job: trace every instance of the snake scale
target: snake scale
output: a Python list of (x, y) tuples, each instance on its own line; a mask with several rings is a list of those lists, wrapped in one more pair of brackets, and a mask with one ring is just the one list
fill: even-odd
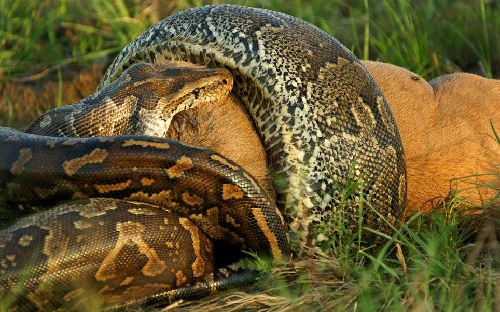
[[(285, 223), (275, 205), (256, 181), (235, 163), (209, 150), (188, 146), (172, 140), (150, 137), (132, 136), (78, 138), (50, 137), (22, 133), (0, 128), (0, 140), (5, 148), (0, 151), (0, 158), (8, 167), (2, 167), (0, 171), (3, 205), (16, 204), (45, 205), (53, 203), (57, 200), (84, 197), (111, 197), (157, 205), (169, 209), (164, 214), (152, 215), (151, 208), (131, 207), (125, 203), (119, 203), (120, 209), (111, 207), (105, 201), (100, 212), (96, 203), (71, 207), (61, 206), (62, 214), (50, 209), (41, 217), (23, 219), (0, 233), (0, 243), (2, 255), (1, 286), (11, 286), (19, 281), (20, 274), (27, 274), (24, 286), (30, 303), (51, 310), (58, 293), (47, 295), (43, 288), (56, 289), (62, 293), (73, 285), (66, 283), (78, 281), (98, 282), (92, 287), (110, 303), (136, 299), (137, 288), (146, 287), (141, 295), (191, 284), (213, 278), (207, 238), (223, 240), (246, 246), (256, 251), (267, 251), (275, 260), (288, 253)], [(67, 304), (76, 308), (85, 292), (78, 287), (74, 292), (66, 292)], [(176, 233), (172, 213), (185, 217), (175, 221), (185, 229), (185, 233)], [(193, 261), (187, 256), (186, 244), (194, 250)], [(32, 261), (35, 265), (27, 272), (21, 271)], [(30, 219), (42, 219), (37, 226)], [(26, 303), (25, 310), (34, 309)], [(173, 273), (175, 277), (175, 283), (170, 282)], [(188, 269), (177, 264), (183, 263)]]
[[(41, 116), (29, 129), (33, 134), (24, 134), (6, 129), (0, 131), (2, 144), (0, 186), (2, 204), (51, 205), (58, 199), (77, 199), (81, 197), (116, 197), (127, 201), (112, 201), (117, 208), (96, 212), (96, 200), (66, 204), (47, 210), (44, 214), (24, 218), (2, 232), (4, 242), (0, 247), (19, 252), (20, 247), (33, 241), (21, 230), (31, 226), (44, 243), (44, 254), (62, 252), (50, 244), (51, 239), (57, 239), (58, 226), (42, 226), (52, 222), (64, 228), (73, 223), (74, 227), (109, 223), (114, 232), (108, 246), (89, 242), (95, 248), (107, 248), (105, 259), (94, 262), (94, 266), (105, 267), (106, 261), (121, 242), (124, 246), (137, 245), (135, 253), (143, 257), (142, 270), (147, 267), (152, 253), (156, 253), (155, 261), (169, 262), (154, 243), (148, 244), (149, 237), (138, 234), (138, 229), (151, 221), (151, 228), (164, 226), (149, 218), (150, 204), (162, 206), (156, 212), (184, 229), (184, 243), (191, 244), (193, 252), (207, 263), (206, 275), (199, 275), (190, 285), (205, 285), (212, 275), (209, 239), (228, 238), (254, 250), (267, 252), (276, 258), (288, 253), (285, 220), (295, 252), (305, 245), (319, 246), (324, 238), (314, 228), (342, 209), (348, 230), (355, 231), (361, 220), (364, 226), (384, 232), (403, 215), (406, 198), (406, 178), (404, 154), (396, 125), (382, 93), (358, 59), (335, 39), (308, 23), (284, 14), (261, 9), (222, 5), (189, 9), (170, 16), (145, 32), (123, 49), (106, 72), (96, 93), (87, 99), (87, 103), (96, 103), (95, 108), (75, 105)], [(191, 93), (181, 94), (175, 110), (151, 110), (146, 103), (159, 103), (155, 88), (146, 90), (145, 106), (134, 105), (142, 95), (109, 100), (112, 93), (121, 92), (133, 77), (126, 72), (135, 63), (168, 63), (174, 61), (188, 62), (210, 68), (225, 68), (234, 79), (231, 92), (245, 105), (265, 146), (272, 166), (276, 172), (278, 203), (284, 219), (259, 185), (241, 167), (218, 154), (164, 139), (138, 135), (164, 135), (173, 114), (179, 110), (188, 109), (207, 87), (191, 88)], [(157, 280), (142, 281), (145, 272), (136, 276), (116, 276), (100, 285), (100, 292), (122, 291), (116, 297), (142, 289), (136, 295), (146, 298), (155, 296), (183, 278), (168, 276), (169, 286), (159, 290)], [(15, 272), (18, 261), (14, 255), (2, 251), (2, 265), (5, 272)], [(360, 192), (344, 196), (342, 191), (352, 180), (360, 185)], [(178, 269), (183, 274), (197, 275), (193, 267), (196, 261), (184, 256), (191, 269)], [(61, 296), (70, 300), (81, 300), (78, 290)], [(97, 134), (98, 138), (55, 138), (64, 135), (81, 136)], [(135, 229), (121, 232), (118, 224), (135, 224)], [(206, 241), (203, 257), (194, 241)], [(117, 101), (128, 108), (128, 118), (122, 110), (116, 111)], [(68, 275), (77, 276), (79, 267), (74, 264), (66, 270), (76, 270)], [(101, 216), (86, 217), (84, 210), (92, 210)], [(28, 296), (43, 290), (35, 283)], [(50, 273), (51, 266), (48, 260), (46, 273), (37, 271), (38, 277)], [(136, 210), (131, 200), (146, 202)], [(66, 248), (76, 248), (77, 244), (71, 240)], [(124, 296), (122, 302), (138, 299)], [(91, 252), (88, 244), (81, 253)], [(359, 209), (369, 204), (373, 209)], [(66, 228), (73, 238), (77, 234)], [(140, 88), (140, 82), (131, 86)]]
[[(341, 191), (352, 179), (363, 183), (363, 193), (367, 202), (377, 209), (381, 216), (392, 222), (400, 217), (406, 203), (406, 167), (400, 137), (393, 117), (382, 93), (368, 72), (356, 57), (338, 41), (319, 29), (303, 21), (285, 14), (259, 9), (235, 6), (221, 5), (189, 9), (170, 16), (142, 34), (121, 51), (103, 77), (101, 87), (116, 79), (124, 69), (137, 62), (161, 62), (165, 60), (180, 60), (211, 67), (226, 67), (234, 77), (233, 92), (244, 104), (253, 118), (277, 174), (277, 179), (286, 182), (278, 189), (280, 206), (290, 221), (292, 240), (317, 245), (318, 239), (314, 232), (314, 225), (327, 218), (346, 200), (345, 221), (352, 230), (358, 225), (359, 193), (343, 200)], [(362, 216), (364, 224), (371, 228), (383, 229), (388, 227), (379, 216), (367, 209)]]

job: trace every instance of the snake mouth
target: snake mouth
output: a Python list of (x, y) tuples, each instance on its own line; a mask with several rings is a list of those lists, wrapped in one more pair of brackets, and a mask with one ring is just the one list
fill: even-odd
[(168, 95), (164, 100), (165, 101), (162, 113), (163, 120), (166, 120), (166, 126), (165, 131), (168, 131), (172, 119), (179, 113), (183, 111), (195, 108), (201, 105), (207, 105), (216, 102), (224, 101), (228, 96), (232, 88), (232, 77), (227, 77), (223, 75), (215, 79), (209, 76), (205, 79), (201, 79), (195, 84), (187, 84), (178, 91)]

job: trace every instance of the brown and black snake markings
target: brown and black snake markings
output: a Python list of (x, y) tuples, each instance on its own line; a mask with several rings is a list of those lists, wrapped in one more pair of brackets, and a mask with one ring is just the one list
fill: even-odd
[[(134, 289), (142, 287), (142, 297), (182, 286), (192, 286), (211, 277), (213, 260), (209, 257), (211, 248), (208, 238), (227, 241), (264, 253), (278, 259), (289, 254), (285, 223), (277, 207), (250, 175), (235, 163), (214, 152), (182, 144), (172, 140), (142, 136), (75, 138), (48, 137), (17, 132), (6, 128), (0, 128), (0, 141), (3, 147), (0, 153), (0, 183), (2, 206), (7, 207), (17, 205), (47, 206), (58, 201), (89, 197), (106, 197), (123, 199), (128, 202), (104, 201), (101, 212), (97, 200), (64, 205), (22, 219), (0, 232), (0, 247), (2, 274), (0, 285), (4, 290), (22, 281), (29, 301), (39, 307), (52, 307), (51, 296), (43, 296), (45, 288), (63, 291), (69, 288), (68, 282), (83, 278), (109, 303), (123, 303), (137, 298)], [(77, 305), (86, 290), (66, 292), (68, 306)], [(191, 245), (192, 253), (178, 246), (183, 253), (167, 253), (177, 244)], [(155, 205), (158, 210), (153, 218), (153, 207), (131, 203), (127, 201), (140, 202)], [(180, 234), (173, 230), (182, 228), (184, 232)], [(158, 283), (165, 277), (170, 282)], [(21, 278), (27, 273), (27, 281)], [(169, 295), (175, 297), (176, 291)], [(184, 266), (177, 266), (181, 261)]]
[(26, 132), (51, 136), (69, 136), (73, 137), (104, 136), (135, 134), (164, 137), (168, 129), (173, 116), (180, 112), (197, 106), (215, 102), (228, 95), (232, 87), (232, 76), (227, 70), (220, 68), (183, 67), (174, 65), (166, 66), (154, 66), (150, 64), (137, 64), (130, 68), (114, 83), (73, 105), (64, 106), (47, 112), (34, 121)]
[[(278, 259), (291, 253), (286, 233), (291, 234), (294, 252), (304, 245), (319, 246), (322, 242), (314, 227), (335, 213), (341, 200), (341, 190), (352, 176), (363, 186), (364, 202), (378, 210), (378, 214), (369, 209), (362, 210), (363, 225), (386, 233), (389, 229), (380, 216), (393, 223), (403, 214), (406, 197), (405, 162), (398, 131), (384, 97), (359, 60), (336, 40), (313, 26), (287, 15), (266, 10), (224, 5), (201, 7), (180, 12), (157, 24), (128, 45), (117, 57), (106, 73), (96, 93), (74, 105), (47, 112), (33, 123), (26, 133), (0, 128), (0, 203), (4, 209), (50, 208), (21, 218), (0, 231), (0, 285), (4, 302), (22, 283), (21, 297), (11, 306), (20, 309), (50, 309), (58, 304), (54, 298), (64, 301), (66, 308), (75, 309), (86, 304), (87, 284), (109, 305), (147, 302), (159, 297), (175, 298), (206, 294), (231, 283), (213, 281), (212, 240), (225, 240)], [(230, 92), (240, 100), (251, 115), (277, 175), (286, 185), (279, 189), (278, 208), (254, 178), (237, 164), (217, 153), (163, 138), (174, 115), (180, 111), (218, 99)], [(360, 194), (353, 194), (345, 205), (346, 226), (353, 231), (358, 224)], [(207, 68), (171, 67), (172, 62), (186, 62)], [(74, 286), (74, 281), (82, 281), (82, 285)]]
[(2, 287), (19, 285), (26, 295), (13, 298), (15, 307), (19, 310), (54, 310), (59, 306), (70, 307), (74, 310), (90, 310), (102, 303), (120, 303), (140, 300), (152, 294), (163, 293), (167, 296), (175, 295), (174, 289), (199, 283), (213, 282), (213, 260), (211, 239), (187, 218), (180, 217), (167, 209), (142, 203), (100, 198), (74, 201), (51, 208), (50, 213), (39, 213), (35, 219), (27, 218), (10, 227), (0, 235), (3, 256), (0, 270)]
[[(360, 61), (337, 40), (314, 26), (288, 15), (267, 10), (227, 5), (216, 5), (185, 10), (168, 17), (139, 36), (120, 52), (101, 80), (101, 88), (118, 78), (123, 70), (135, 63), (160, 63), (173, 60), (189, 62), (208, 67), (222, 67), (228, 69), (234, 77), (233, 93), (244, 105), (252, 117), (279, 180), (283, 182), (277, 190), (279, 207), (289, 222), (292, 248), (299, 253), (303, 245), (319, 246), (323, 236), (316, 232), (316, 225), (332, 218), (342, 204), (346, 227), (356, 233), (358, 226), (360, 194), (364, 194), (364, 207), (372, 206), (362, 211), (363, 226), (387, 233), (393, 230), (386, 222), (394, 223), (402, 217), (406, 203), (406, 166), (399, 133), (390, 109), (381, 91)], [(342, 191), (353, 180), (362, 187), (359, 193), (343, 198)]]

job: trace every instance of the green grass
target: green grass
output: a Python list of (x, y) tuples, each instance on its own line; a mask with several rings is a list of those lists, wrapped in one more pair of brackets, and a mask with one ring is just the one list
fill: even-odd
[(357, 234), (330, 237), (332, 247), (322, 251), (307, 250), (309, 257), (273, 266), (258, 257), (246, 263), (247, 267), (260, 270), (263, 274), (251, 291), (230, 293), (196, 302), (185, 302), (175, 306), (180, 311), (240, 311), (245, 309), (263, 311), (466, 311), (494, 311), (495, 299), (498, 308), (500, 275), (498, 271), (500, 260), (498, 248), (488, 251), (478, 249), (483, 236), (492, 231), (494, 224), (487, 223), (475, 242), (470, 241), (470, 235), (477, 227), (477, 219), (470, 217), (464, 219), (459, 210), (464, 207), (459, 201), (452, 199), (444, 204), (441, 211), (426, 216), (419, 214), (413, 216), (392, 236), (384, 236), (385, 242), (377, 252), (359, 248), (359, 244), (348, 244), (357, 241)]
[[(365, 0), (314, 0), (306, 2), (299, 0), (206, 1), (160, 0), (161, 14), (166, 15), (175, 9), (181, 9), (191, 6), (212, 3), (228, 3), (262, 7), (285, 12), (306, 20), (332, 34), (363, 59), (379, 60), (405, 67), (428, 79), (441, 74), (457, 71), (467, 71), (479, 73), (487, 77), (498, 77), (500, 71), (500, 34), (500, 6), (497, 1), (455, 1), (451, 2), (438, 0), (415, 1), (405, 0), (387, 0), (376, 2)], [(125, 45), (148, 27), (158, 18), (151, 6), (151, 1), (113, 0), (92, 0), (86, 3), (66, 0), (37, 0), (28, 2), (20, 0), (2, 0), (0, 4), (0, 70), (7, 78), (39, 73), (49, 68), (70, 63), (86, 64), (111, 58)]]
[[(294, 311), (305, 306), (312, 310), (389, 311), (419, 310), (426, 311), (492, 311), (500, 306), (499, 246), (492, 243), (489, 250), (480, 233), (475, 244), (471, 239), (475, 223), (473, 216), (463, 217), (460, 211), (465, 206), (455, 197), (445, 203), (441, 210), (428, 216), (416, 215), (392, 236), (383, 238), (384, 244), (377, 252), (360, 246), (358, 233), (344, 231), (341, 218), (325, 224), (325, 251), (309, 253), (313, 260), (299, 260), (274, 267), (263, 265), (259, 258), (262, 279), (250, 294), (237, 292), (218, 298), (180, 304), (180, 310), (199, 310), (205, 307), (225, 310), (251, 308), (267, 311)], [(500, 3), (496, 1), (424, 1), (390, 0), (377, 1), (359, 0), (344, 1), (336, 0), (265, 0), (216, 2), (263, 7), (288, 13), (313, 23), (336, 37), (362, 59), (378, 60), (406, 67), (427, 79), (443, 74), (458, 71), (474, 72), (489, 77), (500, 77)], [(35, 79), (49, 72), (56, 72), (60, 90), (54, 105), (61, 105), (63, 85), (61, 74), (67, 64), (85, 65), (97, 62), (109, 62), (117, 52), (154, 22), (157, 18), (150, 8), (151, 1), (115, 0), (92, 0), (85, 2), (62, 0), (0, 0), (0, 76), (6, 81), (27, 77)], [(160, 1), (163, 15), (169, 14), (172, 10), (210, 3), (206, 1)], [(493, 231), (488, 226), (498, 226), (498, 215), (486, 221), (483, 231)], [(11, 104), (7, 103), (9, 124), (16, 118)], [(482, 209), (499, 210), (486, 204)]]
[(0, 4), (0, 70), (7, 76), (27, 73), (34, 74), (52, 68), (71, 63), (83, 64), (97, 61), (117, 53), (120, 49), (151, 25), (149, 17), (141, 6), (135, 5), (133, 1), (111, 0), (113, 1), (91, 0), (85, 2), (61, 0), (48, 1), (38, 0), (33, 1), (11, 0), (2, 0)]

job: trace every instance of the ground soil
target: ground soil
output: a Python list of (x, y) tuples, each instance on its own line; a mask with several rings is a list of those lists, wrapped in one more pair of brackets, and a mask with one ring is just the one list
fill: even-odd
[(55, 107), (59, 96), (61, 103), (66, 104), (73, 103), (95, 92), (98, 83), (104, 72), (104, 65), (95, 64), (83, 69), (69, 66), (62, 68), (60, 74), (55, 70), (41, 78), (37, 79), (28, 77), (12, 81), (0, 81), (0, 126), (8, 126), (20, 129), (24, 128), (36, 117), (51, 108)]

